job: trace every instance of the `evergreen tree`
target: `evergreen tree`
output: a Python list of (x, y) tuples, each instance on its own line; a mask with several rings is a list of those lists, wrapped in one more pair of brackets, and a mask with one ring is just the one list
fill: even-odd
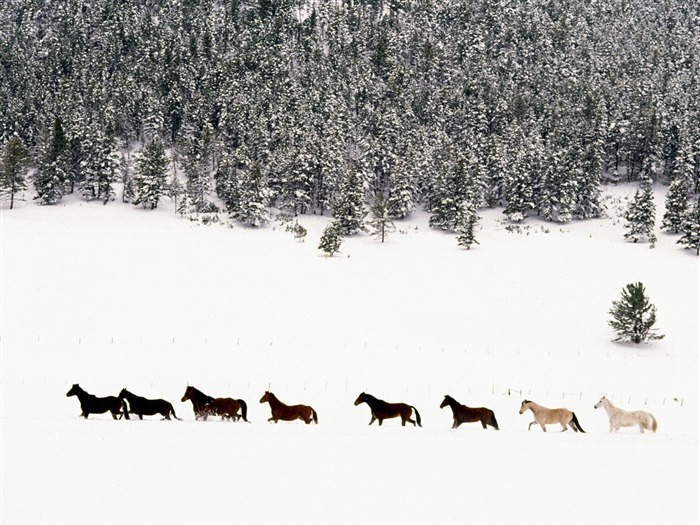
[(25, 177), (29, 160), (29, 154), (28, 150), (21, 139), (17, 135), (13, 135), (5, 145), (2, 155), (2, 159), (0, 165), (0, 196), (6, 196), (10, 201), (10, 209), (13, 209), (15, 197), (18, 193), (26, 190)]
[(319, 243), (318, 249), (322, 250), (326, 253), (331, 256), (338, 252), (343, 241), (342, 230), (336, 222), (331, 222), (324, 230)]
[(461, 224), (458, 226), (457, 231), (461, 234), (457, 237), (458, 245), (465, 247), (469, 250), (472, 244), (480, 244), (476, 239), (476, 234), (475, 230), (479, 217), (475, 204), (474, 199), (468, 199), (464, 204), (464, 209), (462, 213), (463, 217)]
[(625, 213), (624, 217), (627, 221), (624, 227), (628, 230), (624, 236), (626, 239), (631, 240), (635, 243), (640, 240), (647, 240), (652, 243), (656, 242), (656, 237), (654, 233), (655, 223), (655, 205), (653, 200), (652, 185), (652, 178), (644, 172), (640, 178), (640, 187), (636, 192)]
[(696, 255), (700, 255), (700, 199), (699, 197), (696, 203), (691, 206), (686, 215), (681, 232), (683, 233), (682, 237), (676, 242), (683, 245), (687, 248), (696, 249)]
[(356, 166), (352, 166), (348, 171), (341, 182), (334, 198), (333, 209), (333, 215), (338, 228), (342, 235), (351, 235), (362, 229), (365, 214), (364, 184)]
[(387, 234), (395, 231), (395, 226), (388, 213), (387, 199), (385, 198), (383, 193), (378, 192), (375, 196), (374, 202), (370, 208), (371, 217), (368, 222), (370, 230), (372, 236), (378, 237), (381, 241), (383, 243)]
[(527, 212), (534, 207), (534, 197), (532, 177), (533, 167), (531, 164), (532, 158), (528, 151), (527, 146), (524, 141), (516, 145), (516, 149), (512, 163), (507, 171), (504, 194), (506, 205), (503, 213), (513, 222), (520, 222), (527, 216)]
[(106, 204), (109, 200), (113, 200), (115, 194), (112, 185), (114, 181), (117, 169), (117, 163), (113, 155), (113, 141), (99, 127), (95, 126), (86, 140), (82, 141), (80, 168), (81, 175), (80, 180), (80, 192), (86, 200), (100, 199)]
[(141, 204), (145, 208), (149, 206), (153, 209), (157, 208), (159, 201), (167, 192), (167, 180), (168, 162), (163, 145), (159, 138), (145, 146), (140, 157), (137, 162), (137, 171), (134, 177), (136, 196), (133, 202), (135, 206)]
[(37, 198), (44, 204), (53, 204), (61, 200), (66, 191), (66, 185), (69, 178), (71, 155), (66, 136), (64, 132), (61, 119), (56, 116), (50, 137), (44, 148), (34, 180), (34, 185), (37, 192)]
[(428, 225), (448, 231), (460, 231), (468, 222), (473, 220), (477, 204), (480, 200), (480, 192), (477, 185), (474, 163), (469, 163), (461, 155), (447, 173), (438, 175), (431, 199), (431, 214)]
[(122, 203), (131, 203), (135, 197), (135, 187), (134, 178), (132, 173), (128, 153), (122, 153), (119, 165), (119, 169), (122, 186)]
[(613, 301), (613, 305), (609, 312), (613, 317), (608, 323), (617, 332), (618, 336), (614, 341), (630, 341), (637, 344), (649, 340), (661, 339), (665, 336), (654, 333), (656, 329), (652, 328), (656, 321), (656, 307), (650, 303), (648, 298), (645, 294), (645, 286), (640, 282), (628, 284), (622, 291), (621, 301)]
[(237, 182), (237, 191), (239, 196), (238, 207), (232, 214), (232, 217), (253, 227), (258, 227), (269, 222), (270, 218), (266, 207), (269, 192), (260, 168), (256, 163), (250, 169), (240, 172)]
[(665, 228), (674, 233), (680, 232), (683, 226), (688, 211), (691, 191), (693, 165), (690, 157), (682, 151), (676, 156), (676, 162), (671, 174), (672, 176), (670, 184), (666, 194), (665, 205), (666, 210), (663, 217), (661, 228)]
[[(391, 175), (389, 186), (389, 191), (386, 205), (388, 215), (395, 218), (404, 219), (414, 211), (416, 207), (416, 186), (414, 172), (416, 168), (417, 159), (409, 157), (399, 157), (396, 161), (397, 164), (395, 172)], [(415, 166), (408, 166), (411, 162)]]

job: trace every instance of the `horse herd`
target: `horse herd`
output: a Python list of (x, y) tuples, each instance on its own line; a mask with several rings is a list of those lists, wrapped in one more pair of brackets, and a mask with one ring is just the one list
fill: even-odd
[[(171, 403), (163, 399), (148, 399), (134, 394), (123, 388), (118, 396), (98, 397), (87, 392), (75, 383), (65, 396), (78, 396), (82, 411), (81, 416), (87, 419), (89, 415), (111, 412), (113, 419), (130, 419), (130, 414), (135, 414), (140, 418), (160, 414), (165, 419), (178, 418)], [(247, 421), (247, 404), (243, 399), (217, 398), (207, 395), (192, 386), (188, 386), (180, 402), (191, 401), (195, 419), (206, 421), (209, 416), (219, 416), (222, 420)], [(355, 406), (366, 403), (371, 411), (370, 425), (376, 421), (380, 427), (385, 419), (400, 417), (402, 426), (408, 423), (422, 427), (420, 414), (414, 406), (403, 403), (389, 403), (364, 392), (354, 402)], [(569, 427), (576, 432), (585, 432), (581, 427), (574, 412), (566, 408), (547, 408), (529, 400), (522, 400), (519, 413), (532, 412), (534, 419), (528, 426), (529, 431), (533, 425), (539, 425), (546, 433), (546, 425), (559, 424), (565, 432)], [(616, 432), (622, 427), (638, 426), (641, 433), (648, 429), (656, 433), (658, 424), (654, 416), (646, 411), (625, 411), (615, 406), (604, 396), (594, 405), (594, 409), (603, 407), (609, 418), (610, 432)], [(268, 402), (272, 416), (267, 420), (272, 422), (301, 420), (309, 425), (312, 421), (318, 425), (318, 415), (312, 407), (305, 405), (287, 405), (279, 400), (272, 392), (266, 391), (260, 399), (261, 404)], [(453, 413), (453, 430), (465, 423), (479, 422), (485, 430), (489, 426), (499, 430), (494, 412), (486, 407), (472, 408), (460, 403), (447, 394), (440, 405), (440, 409), (449, 406)], [(410, 417), (415, 413), (415, 420)]]

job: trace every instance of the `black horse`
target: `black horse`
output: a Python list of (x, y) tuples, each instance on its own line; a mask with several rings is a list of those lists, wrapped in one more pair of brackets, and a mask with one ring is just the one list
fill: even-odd
[(88, 393), (77, 384), (74, 384), (71, 389), (67, 392), (66, 397), (77, 396), (80, 402), (82, 411), (81, 416), (87, 419), (90, 413), (100, 414), (110, 411), (114, 420), (119, 419), (123, 416), (126, 419), (130, 419), (128, 413), (126, 404), (123, 400), (115, 396), (111, 396), (100, 398)]
[(117, 397), (121, 400), (126, 399), (129, 405), (129, 412), (137, 415), (141, 421), (144, 415), (153, 415), (158, 414), (162, 415), (164, 419), (170, 420), (171, 414), (175, 419), (182, 420), (176, 416), (172, 403), (162, 399), (148, 399), (134, 394), (123, 388)]
[[(208, 416), (221, 416), (222, 420), (227, 419), (237, 421), (242, 418), (245, 422), (249, 422), (247, 419), (247, 404), (243, 399), (223, 398), (215, 398), (204, 393), (192, 386), (187, 386), (181, 401), (184, 402), (188, 400), (192, 402), (193, 409), (196, 420), (207, 420)], [(240, 408), (241, 414), (237, 414)]]
[[(362, 403), (367, 403), (371, 410), (371, 416), (370, 425), (378, 419), (380, 427), (384, 419), (397, 417), (401, 417), (403, 427), (408, 422), (421, 427), (421, 418), (416, 408), (410, 405), (403, 403), (389, 403), (379, 399), (369, 394), (362, 392), (354, 403), (356, 406)], [(416, 415), (416, 422), (410, 418), (412, 410)]]
[(453, 429), (457, 428), (463, 423), (475, 422), (479, 421), (485, 430), (488, 424), (499, 431), (499, 428), (493, 410), (484, 407), (472, 408), (458, 403), (455, 399), (448, 395), (446, 395), (439, 408), (450, 406), (453, 412)]

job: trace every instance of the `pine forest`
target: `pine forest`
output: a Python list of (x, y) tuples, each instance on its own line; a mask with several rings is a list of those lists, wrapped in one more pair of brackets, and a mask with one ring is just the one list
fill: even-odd
[(479, 207), (500, 207), (508, 220), (516, 222), (534, 214), (554, 223), (601, 216), (601, 187), (609, 182), (669, 185), (666, 227), (681, 232), (685, 212), (697, 199), (700, 171), (700, 2), (684, 0), (111, 0), (4, 0), (0, 15), (0, 149), (3, 153), (2, 196), (14, 197), (22, 189), (41, 204), (54, 204), (72, 192), (87, 200), (122, 201), (151, 209), (169, 197), (183, 215), (218, 212), (254, 227), (270, 221), (271, 208), (290, 217), (308, 213), (331, 215), (343, 236), (357, 232), (373, 203), (380, 203), (383, 218), (401, 220), (418, 208), (428, 211), (432, 227), (461, 233), (468, 247)]

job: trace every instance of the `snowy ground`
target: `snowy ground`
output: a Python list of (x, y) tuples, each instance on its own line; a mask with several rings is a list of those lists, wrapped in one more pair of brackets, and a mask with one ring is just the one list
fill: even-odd
[[(346, 239), (339, 254), (328, 259), (316, 247), (327, 217), (300, 217), (309, 234), (301, 243), (275, 223), (264, 229), (199, 225), (173, 215), (171, 205), (152, 212), (117, 203), (106, 206), (69, 200), (51, 208), (23, 202), (17, 210), (1, 210), (2, 522), (698, 522), (698, 257), (674, 244), (677, 237), (661, 232), (655, 249), (625, 242), (619, 213), (632, 187), (608, 189), (608, 218), (559, 226), (529, 218), (519, 233), (507, 231), (499, 210), (484, 210), (478, 245), (468, 252), (458, 247), (454, 236), (429, 229), (426, 215), (418, 212), (382, 245), (365, 234)], [(123, 386), (142, 396), (168, 398), (184, 421), (113, 421), (106, 415), (81, 420), (78, 400), (64, 395), (75, 381), (95, 395), (116, 395)], [(607, 312), (625, 284), (641, 280), (658, 311), (657, 325), (667, 338), (642, 346), (613, 344)], [(179, 401), (189, 383), (212, 395), (242, 398), (248, 402), (250, 423), (194, 422), (190, 404)], [(527, 431), (530, 416), (517, 414), (523, 396), (548, 406), (566, 406), (575, 411), (587, 434)], [(423, 428), (401, 428), (396, 419), (368, 427), (369, 408), (352, 404), (363, 389), (383, 399), (415, 404), (423, 419)], [(606, 415), (592, 406), (603, 393), (624, 409), (647, 409), (659, 419), (659, 433), (641, 435), (633, 428), (609, 435)], [(268, 387), (288, 404), (309, 403), (319, 412), (320, 425), (268, 424), (269, 408), (257, 402)], [(468, 405), (492, 407), (502, 429), (499, 433), (469, 424), (453, 432), (450, 409), (438, 409), (445, 393)], [(663, 193), (657, 193), (657, 215), (663, 212)]]

